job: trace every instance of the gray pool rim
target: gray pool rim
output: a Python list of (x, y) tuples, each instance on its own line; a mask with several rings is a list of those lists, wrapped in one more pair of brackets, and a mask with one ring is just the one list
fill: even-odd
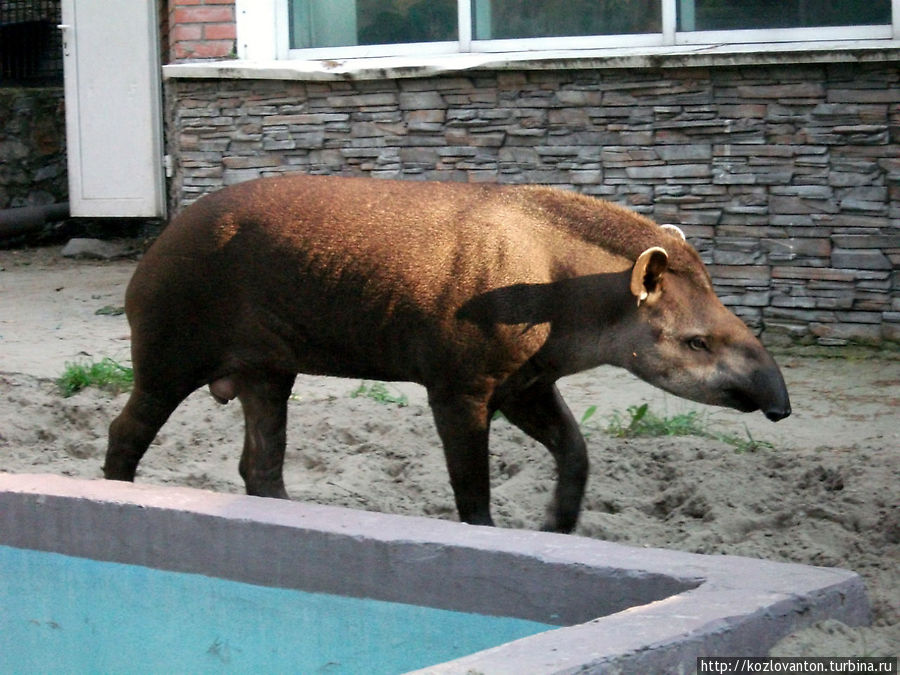
[(630, 546), (570, 535), (474, 526), (436, 519), (402, 516), (182, 488), (74, 479), (51, 475), (0, 473), (0, 545), (213, 576), (256, 584), (377, 599), (553, 623), (562, 627), (418, 671), (424, 673), (693, 672), (697, 656), (763, 656), (785, 634), (830, 617), (852, 625), (868, 624), (870, 613), (862, 579), (851, 571), (720, 555), (705, 555)]

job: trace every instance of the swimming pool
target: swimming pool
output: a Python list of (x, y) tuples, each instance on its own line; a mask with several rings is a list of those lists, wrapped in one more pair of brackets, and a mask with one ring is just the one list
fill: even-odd
[(258, 673), (262, 672), (391, 674), (406, 672), (558, 627), (504, 616), (498, 617), (390, 602), (253, 585), (217, 578), (0, 546), (0, 673), (176, 673)]

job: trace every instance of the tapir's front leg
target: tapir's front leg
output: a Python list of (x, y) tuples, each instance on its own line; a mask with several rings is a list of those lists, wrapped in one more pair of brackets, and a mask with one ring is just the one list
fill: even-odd
[(494, 525), (490, 513), (490, 487), (488, 438), (490, 417), (486, 401), (468, 396), (456, 395), (441, 396), (429, 391), (429, 401), (444, 449), (447, 466), (460, 520), (466, 523), (478, 525)]
[(553, 500), (549, 504), (543, 530), (567, 533), (572, 531), (576, 525), (588, 475), (588, 460), (585, 442), (578, 425), (554, 384), (537, 382), (505, 401), (500, 409), (507, 419), (533, 438), (547, 447), (555, 459), (558, 472), (558, 481)]

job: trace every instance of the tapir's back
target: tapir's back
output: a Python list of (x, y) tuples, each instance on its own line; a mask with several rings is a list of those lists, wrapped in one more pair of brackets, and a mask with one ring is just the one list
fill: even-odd
[(232, 263), (248, 264), (264, 250), (277, 251), (282, 262), (291, 259), (322, 273), (357, 267), (364, 273), (390, 269), (393, 285), (406, 281), (418, 287), (424, 301), (440, 282), (451, 277), (455, 285), (482, 284), (544, 281), (553, 261), (584, 254), (597, 256), (601, 267), (614, 257), (633, 262), (639, 253), (658, 241), (659, 231), (652, 221), (617, 205), (569, 192), (533, 186), (382, 180), (296, 174), (277, 178), (266, 178), (235, 185), (203, 198), (180, 214), (160, 237), (153, 255), (181, 257), (195, 255), (201, 259), (230, 250)]
[[(459, 274), (461, 262), (455, 259), (470, 250), (480, 250), (485, 257), (491, 253), (483, 247), (491, 241), (494, 249), (510, 235), (505, 229), (510, 219), (501, 212), (517, 208), (497, 186), (475, 186), (455, 183), (413, 182), (297, 175), (273, 179), (262, 179), (236, 185), (204, 197), (178, 216), (155, 243), (153, 256), (198, 257), (226, 254), (231, 263), (249, 264), (264, 250), (278, 253), (277, 261), (306, 264), (328, 273), (351, 266), (389, 267), (398, 274), (405, 271), (432, 278), (451, 272), (445, 267), (453, 265)], [(520, 249), (530, 244), (527, 223), (513, 218)], [(269, 273), (274, 259), (265, 262)]]
[[(149, 250), (130, 286), (125, 305), (138, 343), (160, 336), (178, 335), (173, 352), (201, 351), (214, 362), (221, 354), (274, 353), (291, 370), (422, 381), (422, 370), (443, 362), (466, 363), (474, 351), (520, 349), (532, 349), (545, 337), (543, 328), (522, 338), (521, 330), (497, 324), (490, 337), (479, 333), (481, 328), (458, 319), (460, 309), (473, 299), (504, 287), (552, 283), (568, 276), (620, 272), (630, 267), (637, 254), (663, 236), (656, 225), (639, 215), (603, 201), (547, 188), (295, 175), (240, 183), (203, 198), (180, 213)], [(682, 253), (673, 247), (671, 259), (674, 267)]]
[(537, 215), (527, 215), (514, 191), (498, 187), (447, 183), (405, 182), (296, 175), (237, 184), (201, 199), (177, 216), (145, 255), (128, 289), (126, 307), (138, 352), (167, 348), (178, 354), (201, 353), (212, 362), (234, 354), (275, 354), (285, 368), (311, 372), (422, 381), (425, 367), (444, 359), (461, 360), (455, 316), (460, 305), (478, 293), (510, 284), (550, 282), (553, 271), (548, 232)]
[(136, 283), (140, 284), (144, 271), (174, 287), (197, 283), (201, 286), (232, 287), (237, 278), (242, 286), (233, 290), (245, 294), (256, 287), (268, 297), (286, 286), (296, 287), (299, 279), (320, 284), (316, 295), (345, 292), (384, 296), (385, 301), (410, 302), (434, 312), (439, 305), (448, 309), (455, 293), (465, 295), (503, 285), (549, 281), (551, 258), (566, 255), (565, 248), (550, 245), (555, 235), (542, 213), (531, 213), (520, 191), (493, 185), (398, 181), (298, 175), (244, 182), (204, 197), (174, 219), (147, 254)]
[[(380, 180), (296, 174), (277, 178), (265, 178), (234, 185), (206, 196), (180, 214), (165, 233), (183, 230), (212, 234), (216, 245), (221, 246), (242, 231), (261, 230), (274, 239), (279, 239), (296, 247), (305, 241), (307, 247), (330, 246), (333, 239), (351, 256), (365, 255), (382, 245), (392, 250), (394, 256), (404, 256), (404, 250), (427, 252), (467, 230), (469, 235), (483, 223), (486, 205), (505, 200), (502, 187), (494, 185), (483, 186), (453, 183)], [(475, 219), (469, 217), (475, 211), (481, 211)], [(403, 250), (396, 249), (399, 242), (404, 244)]]

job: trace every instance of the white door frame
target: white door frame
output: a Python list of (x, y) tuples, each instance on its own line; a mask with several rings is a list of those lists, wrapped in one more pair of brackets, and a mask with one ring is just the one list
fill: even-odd
[(63, 38), (69, 194), (71, 215), (78, 217), (164, 217), (166, 209), (163, 145), (162, 101), (158, 19), (156, 0), (62, 0)]

